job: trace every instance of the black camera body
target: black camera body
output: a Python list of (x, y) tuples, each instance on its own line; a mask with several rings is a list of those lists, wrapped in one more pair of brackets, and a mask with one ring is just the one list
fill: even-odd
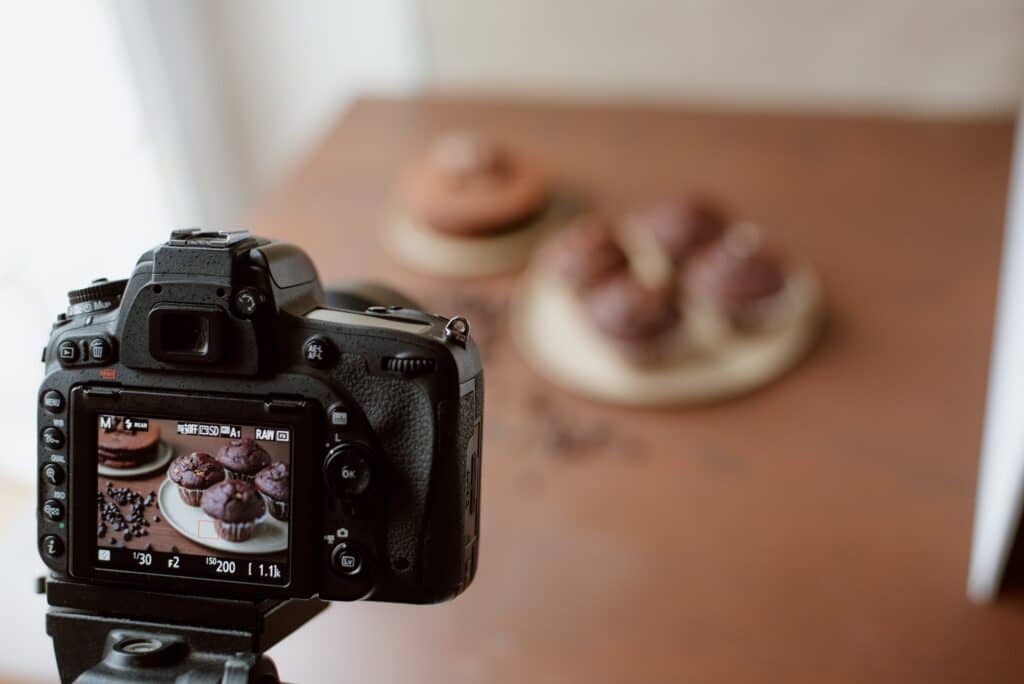
[(478, 554), (483, 393), (482, 367), (465, 318), (447, 319), (399, 306), (372, 306), (362, 311), (329, 308), (312, 262), (298, 247), (237, 232), (206, 232), (195, 229), (174, 232), (168, 242), (142, 255), (128, 281), (102, 282), (69, 293), (70, 307), (55, 323), (43, 355), (47, 373), (38, 394), (38, 536), (40, 556), (57, 577), (95, 585), (224, 598), (252, 599), (305, 598), (431, 603), (455, 597), (473, 580)]

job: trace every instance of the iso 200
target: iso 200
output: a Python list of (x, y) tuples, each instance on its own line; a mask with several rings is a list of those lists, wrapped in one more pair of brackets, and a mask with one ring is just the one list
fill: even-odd
[(234, 574), (236, 571), (236, 565), (235, 561), (217, 559), (214, 572), (222, 574)]

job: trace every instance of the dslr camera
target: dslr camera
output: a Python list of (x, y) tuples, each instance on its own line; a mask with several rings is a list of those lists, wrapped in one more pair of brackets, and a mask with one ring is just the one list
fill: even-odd
[(481, 364), (465, 318), (442, 318), (389, 302), (369, 306), (329, 307), (311, 259), (294, 245), (255, 237), (244, 231), (220, 232), (191, 229), (172, 232), (170, 240), (141, 256), (128, 280), (97, 282), (69, 293), (69, 310), (57, 318), (44, 351), (45, 377), (38, 394), (38, 541), (40, 555), (58, 581), (194, 597), (248, 600), (306, 598), (432, 603), (458, 596), (474, 578), (478, 555), (483, 391)]

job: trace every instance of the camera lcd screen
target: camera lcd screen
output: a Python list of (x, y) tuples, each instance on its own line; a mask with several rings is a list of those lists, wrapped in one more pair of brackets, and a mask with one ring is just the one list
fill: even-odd
[(97, 479), (97, 522), (93, 566), (98, 570), (123, 571), (284, 586), (289, 580), (290, 508), (293, 433), (290, 428), (209, 422), (197, 419), (169, 419), (129, 415), (99, 414), (96, 445)]

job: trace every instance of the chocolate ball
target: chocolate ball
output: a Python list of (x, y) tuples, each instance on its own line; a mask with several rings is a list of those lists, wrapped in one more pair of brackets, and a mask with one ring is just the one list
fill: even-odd
[(759, 304), (781, 292), (786, 285), (786, 273), (780, 261), (756, 240), (728, 236), (723, 240), (701, 252), (684, 275), (686, 288), (694, 297), (720, 307), (736, 324), (743, 325), (751, 322), (753, 310)]
[(576, 219), (554, 239), (547, 249), (546, 262), (548, 269), (574, 289), (582, 292), (610, 277), (625, 271), (628, 267), (627, 255), (617, 241), (613, 224), (604, 217), (592, 215)]
[(640, 282), (635, 276), (627, 272), (606, 280), (586, 294), (583, 301), (586, 310), (593, 324), (603, 333), (621, 340), (638, 341), (649, 340), (667, 332), (678, 324), (681, 316), (678, 299), (672, 289), (650, 287)]
[(685, 197), (678, 200), (662, 203), (637, 212), (631, 218), (632, 222), (644, 230), (648, 230), (657, 243), (678, 263), (684, 262), (697, 252), (720, 238), (725, 232), (726, 220), (722, 211), (715, 205), (707, 200), (691, 197)]

